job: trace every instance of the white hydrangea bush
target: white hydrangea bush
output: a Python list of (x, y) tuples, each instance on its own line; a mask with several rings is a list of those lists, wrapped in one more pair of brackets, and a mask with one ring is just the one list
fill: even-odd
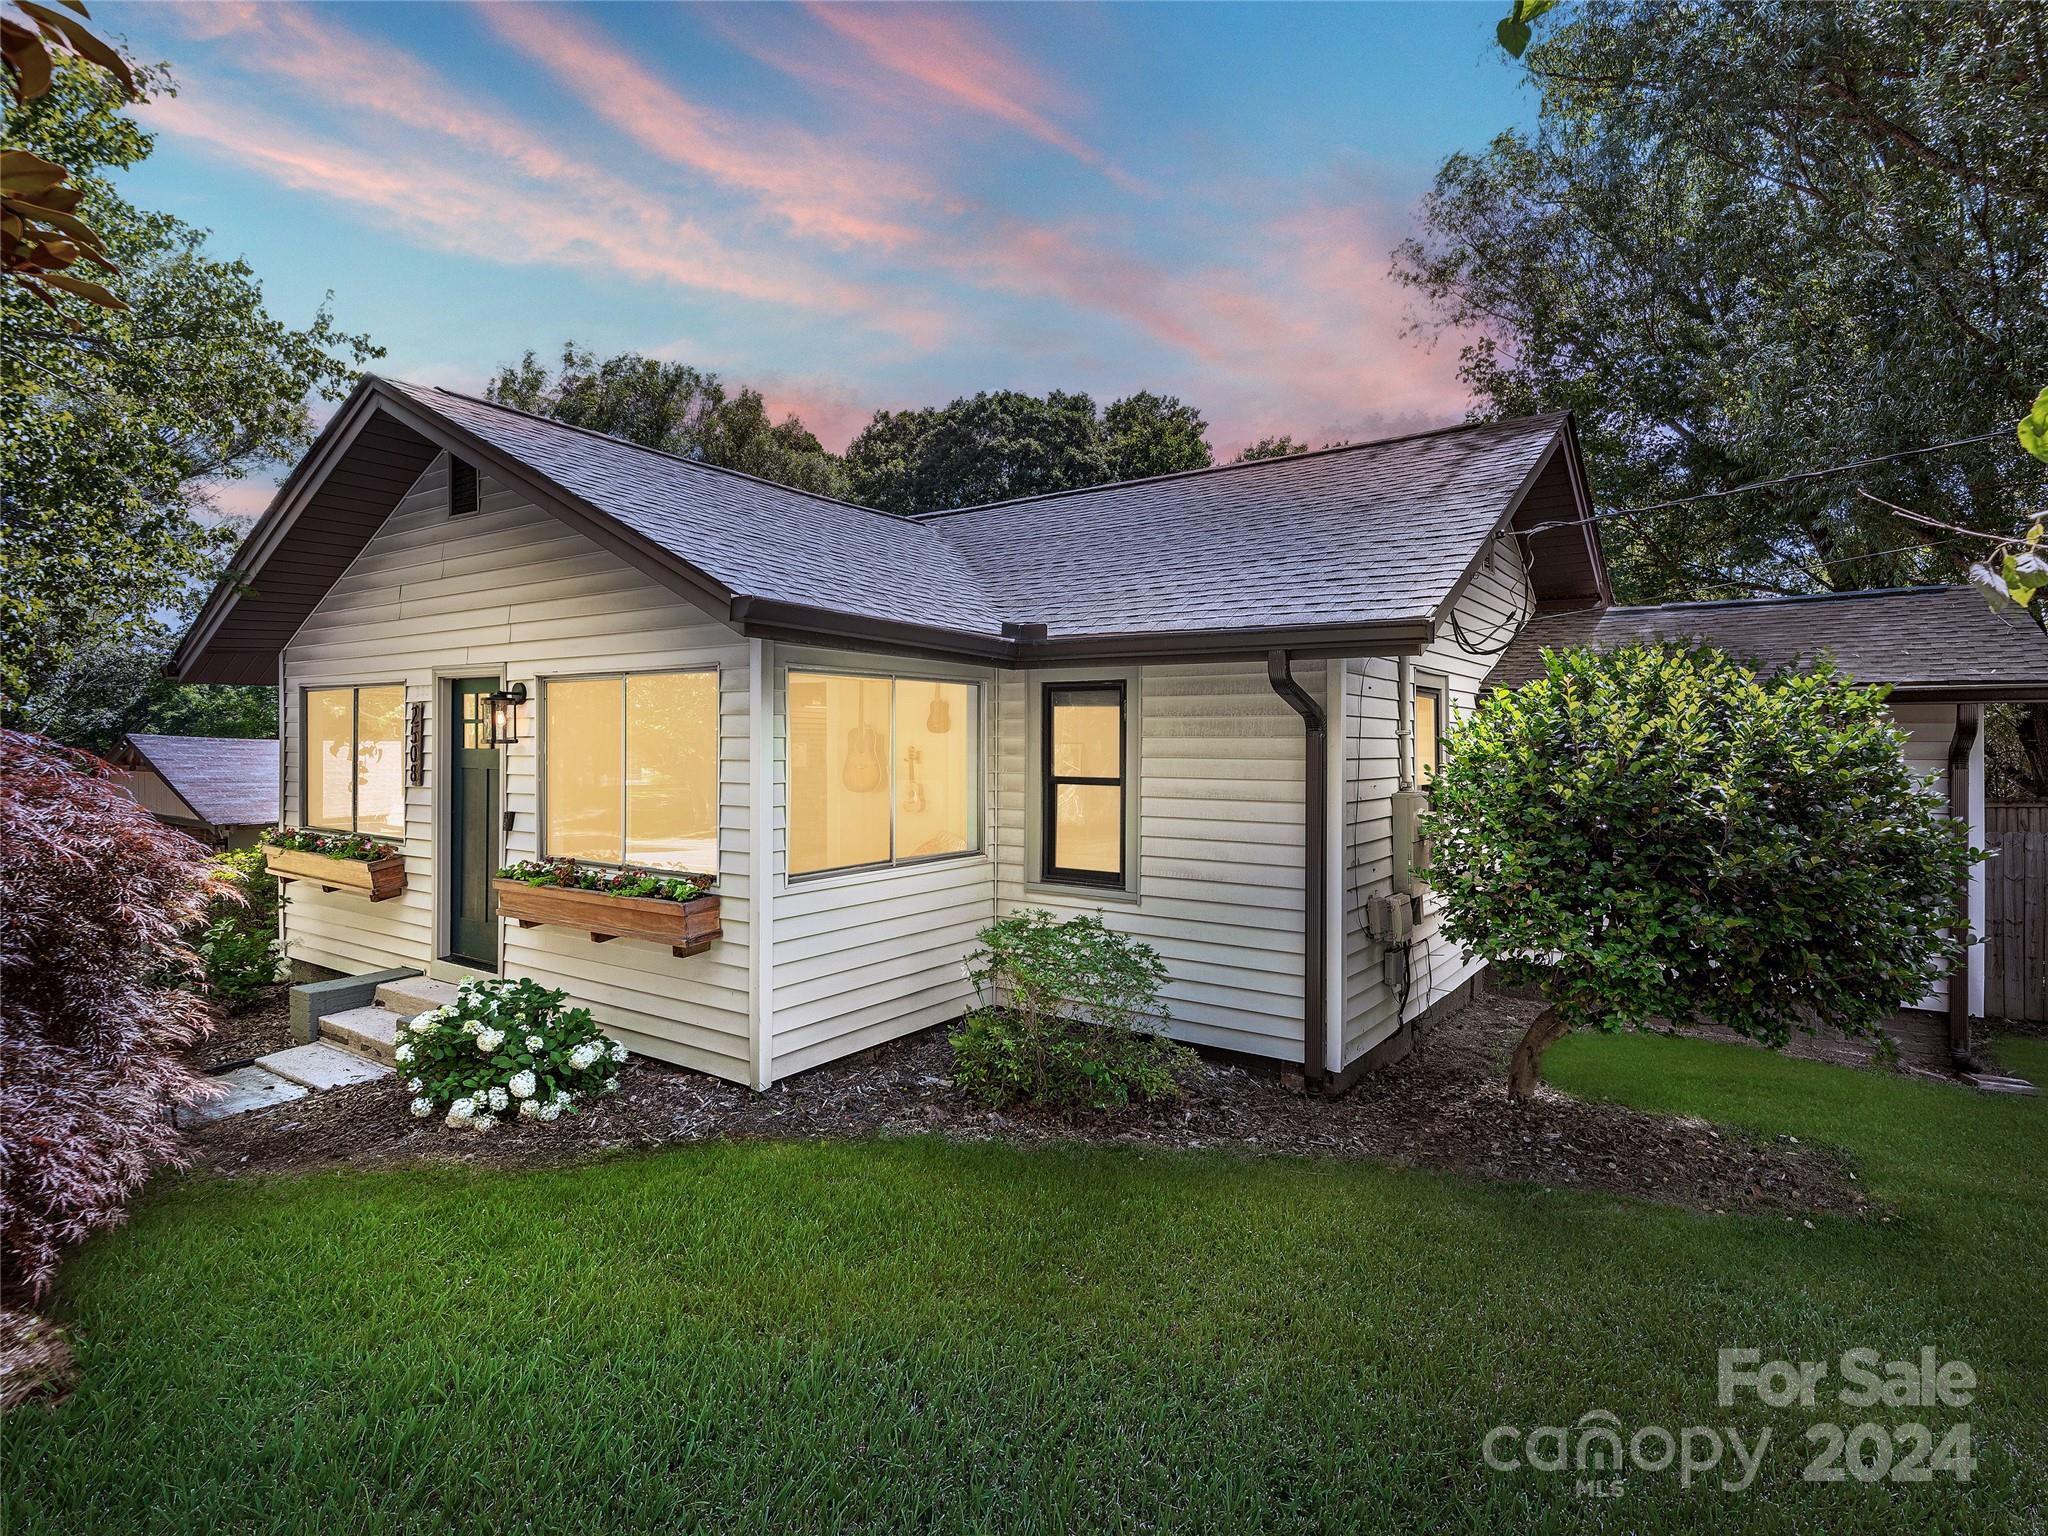
[(461, 983), (454, 1003), (426, 1012), (396, 1027), (396, 1061), (412, 1094), (411, 1113), (419, 1119), (441, 1114), (450, 1128), (484, 1131), (512, 1117), (551, 1123), (585, 1099), (618, 1089), (617, 1068), (626, 1058), (626, 1048), (603, 1035), (586, 1008), (568, 1006), (565, 994), (523, 978), (478, 980)]

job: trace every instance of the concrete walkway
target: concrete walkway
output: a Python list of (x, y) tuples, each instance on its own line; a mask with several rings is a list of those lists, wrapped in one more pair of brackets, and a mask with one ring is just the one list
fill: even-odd
[(178, 1111), (178, 1124), (190, 1129), (233, 1116), (285, 1104), (312, 1094), (391, 1076), (394, 1069), (347, 1050), (319, 1042), (295, 1046), (258, 1058), (254, 1063), (220, 1075), (215, 1081), (227, 1091), (221, 1096)]

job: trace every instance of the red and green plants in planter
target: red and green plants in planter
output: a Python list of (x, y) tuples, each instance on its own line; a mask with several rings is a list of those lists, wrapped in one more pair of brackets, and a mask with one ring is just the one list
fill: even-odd
[(400, 850), (391, 844), (380, 842), (358, 833), (335, 833), (289, 827), (277, 827), (263, 833), (263, 842), (268, 847), (290, 852), (308, 853), (327, 858), (368, 863), (400, 856)]
[(711, 880), (690, 875), (662, 876), (649, 872), (626, 869), (592, 867), (564, 859), (551, 860), (525, 860), (500, 868), (498, 878), (538, 888), (583, 890), (611, 896), (689, 902), (708, 894)]
[(513, 1117), (549, 1123), (574, 1110), (578, 1101), (617, 1090), (616, 1069), (626, 1058), (625, 1047), (605, 1037), (587, 1008), (568, 1006), (566, 994), (528, 979), (493, 978), (462, 983), (455, 1002), (423, 1013), (395, 1028), (395, 1060), (412, 1095), (411, 1113), (422, 1120), (440, 1111), (449, 1128), (486, 1131)]

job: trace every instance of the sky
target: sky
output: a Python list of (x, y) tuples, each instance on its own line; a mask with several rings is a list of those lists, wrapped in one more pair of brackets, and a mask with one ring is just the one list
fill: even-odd
[[(387, 348), (377, 372), (470, 390), (528, 349), (550, 357), (565, 340), (692, 363), (763, 390), (776, 412), (794, 410), (836, 451), (879, 409), (926, 405), (985, 389), (1085, 389), (1101, 403), (1141, 388), (1178, 396), (1203, 410), (1219, 457), (1272, 432), (1324, 443), (1439, 425), (1464, 414), (1455, 339), (1413, 335), (1414, 298), (1389, 278), (1389, 258), (1443, 157), (1533, 118), (1533, 98), (1491, 38), (1500, 4), (1036, 5), (297, 3), (96, 4), (96, 19), (138, 58), (168, 62), (179, 92), (140, 108), (157, 150), (124, 180), (130, 198), (209, 229), (214, 253), (247, 257), (280, 319), (302, 324), (329, 291), (336, 320)], [(256, 511), (268, 485), (237, 487)]]

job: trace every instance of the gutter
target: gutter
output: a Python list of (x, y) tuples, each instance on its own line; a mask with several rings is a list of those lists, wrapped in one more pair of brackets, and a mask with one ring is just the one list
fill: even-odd
[(1326, 1079), (1327, 995), (1327, 927), (1326, 904), (1328, 807), (1327, 802), (1327, 720), (1320, 704), (1292, 675), (1293, 656), (1282, 648), (1267, 652), (1268, 680), (1275, 693), (1303, 718), (1305, 734), (1305, 792), (1303, 873), (1304, 923), (1303, 1071), (1305, 1083), (1312, 1088), (1323, 1088)]
[[(1959, 886), (1955, 928), (1965, 939), (1953, 963), (1948, 982), (1948, 1028), (1950, 1054), (1959, 1066), (1965, 1064), (1970, 1054), (1969, 965), (1970, 898), (1974, 872), (1967, 869)], [(1956, 728), (1947, 754), (1949, 815), (1963, 824), (1966, 834), (1970, 825), (1970, 761), (1981, 723), (1982, 704), (1962, 703), (1957, 706)]]

